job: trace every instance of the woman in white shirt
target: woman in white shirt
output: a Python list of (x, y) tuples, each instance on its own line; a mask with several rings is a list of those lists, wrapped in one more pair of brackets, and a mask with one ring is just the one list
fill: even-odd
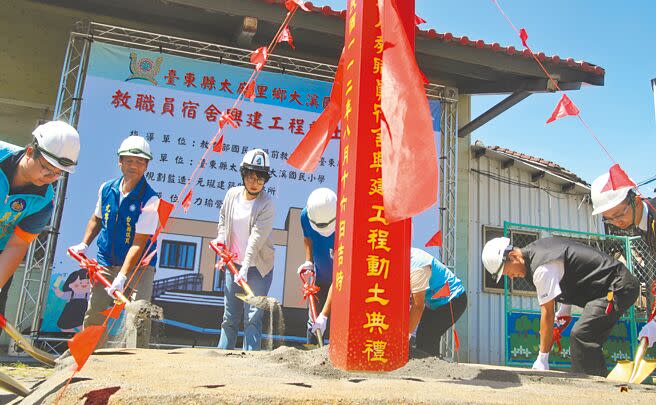
[(236, 277), (226, 270), (225, 306), (218, 348), (231, 350), (235, 349), (240, 319), (244, 316), (244, 333), (243, 350), (260, 350), (261, 344), (263, 309), (246, 304), (234, 295), (243, 291), (237, 283), (241, 280), (246, 281), (256, 296), (263, 296), (267, 295), (272, 282), (274, 258), (274, 250), (271, 236), (275, 211), (273, 201), (263, 189), (270, 176), (270, 158), (262, 149), (255, 149), (246, 153), (240, 166), (240, 170), (244, 186), (233, 187), (227, 191), (220, 213), (216, 242), (223, 244), (233, 253), (237, 254), (235, 261), (239, 273)]

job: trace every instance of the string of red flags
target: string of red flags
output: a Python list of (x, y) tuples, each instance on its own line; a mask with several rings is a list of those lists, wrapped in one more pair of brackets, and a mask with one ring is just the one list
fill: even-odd
[(295, 51), (295, 46), (293, 42), (293, 38), (291, 33), (289, 27), (285, 26), (278, 40), (278, 43), (285, 42), (287, 42)]
[(568, 116), (579, 116), (580, 111), (567, 95), (563, 94), (555, 109), (550, 117), (546, 122), (548, 124), (558, 119)]
[(602, 192), (612, 190), (617, 190), (622, 188), (631, 187), (636, 187), (636, 185), (629, 177), (620, 166), (619, 164), (614, 164), (609, 171), (609, 179), (605, 186), (601, 190)]
[(430, 246), (441, 247), (443, 244), (442, 231), (440, 230), (430, 238), (428, 242), (426, 242), (425, 247), (432, 247)]

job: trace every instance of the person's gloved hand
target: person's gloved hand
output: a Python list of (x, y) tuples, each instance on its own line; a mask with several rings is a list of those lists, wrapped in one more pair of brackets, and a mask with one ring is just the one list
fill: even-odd
[(643, 338), (643, 337), (647, 338), (648, 343), (648, 347), (652, 347), (656, 341), (656, 319), (653, 320), (644, 325), (639, 334), (638, 337), (639, 340)]
[(555, 323), (556, 327), (562, 327), (563, 330), (568, 326), (572, 319), (571, 314), (571, 305), (567, 304), (562, 304), (559, 308), (555, 315)]
[(235, 283), (239, 284), (241, 281), (246, 282), (247, 282), (248, 275), (247, 277), (248, 269), (246, 266), (242, 266), (234, 280)]
[(324, 333), (326, 328), (328, 317), (322, 314), (320, 314), (315, 320), (310, 329), (312, 333), (316, 333), (317, 329), (321, 330), (322, 334)]
[(89, 246), (86, 243), (82, 242), (78, 244), (70, 247), (69, 249), (71, 249), (74, 253), (81, 254), (85, 254)]
[(315, 272), (315, 268), (313, 263), (310, 261), (306, 261), (301, 265), (299, 266), (297, 272), (298, 274), (302, 274), (304, 272), (310, 272), (314, 273)]
[(549, 363), (548, 359), (549, 357), (549, 353), (544, 353), (540, 352), (536, 360), (533, 364), (532, 368), (533, 370), (544, 371), (548, 371), (549, 369)]
[(111, 287), (106, 287), (105, 289), (109, 295), (113, 298), (114, 298), (114, 292), (116, 291), (123, 292), (125, 284), (127, 280), (127, 278), (124, 274), (120, 273), (115, 277), (115, 278), (112, 283)]

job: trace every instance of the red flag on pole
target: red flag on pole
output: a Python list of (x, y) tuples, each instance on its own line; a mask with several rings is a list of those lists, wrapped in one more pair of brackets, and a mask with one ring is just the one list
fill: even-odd
[(148, 266), (153, 258), (157, 252), (157, 249), (153, 249), (151, 252), (144, 257), (142, 259), (139, 265), (139, 267), (141, 267)]
[(340, 120), (341, 110), (342, 85), (343, 71), (343, 59), (341, 57), (339, 62), (328, 105), (289, 157), (287, 161), (288, 164), (304, 172), (311, 172), (315, 170), (319, 162), (322, 155), (335, 131)]
[(238, 127), (237, 123), (235, 123), (232, 117), (229, 113), (225, 112), (221, 115), (221, 116), (219, 120), (219, 125), (221, 129), (224, 127), (226, 123), (233, 127), (233, 128), (237, 128)]
[(72, 356), (74, 358), (77, 365), (77, 371), (80, 371), (97, 346), (106, 328), (105, 326), (99, 326), (96, 325), (85, 327), (83, 331), (77, 333), (67, 342)]
[(288, 10), (289, 11), (293, 11), (296, 7), (300, 7), (302, 10), (307, 11), (311, 11), (307, 8), (302, 0), (286, 0), (285, 5)]
[(257, 71), (261, 70), (264, 65), (265, 65), (268, 58), (268, 54), (267, 47), (260, 47), (252, 53), (250, 59), (251, 63), (255, 65), (255, 70)]
[(525, 29), (523, 28), (521, 28), (519, 34), (521, 40), (524, 47), (527, 48), (528, 48), (528, 46), (526, 41), (528, 40), (528, 35)]
[(251, 80), (245, 88), (244, 97), (250, 99), (251, 102), (253, 102), (255, 98), (255, 88), (256, 84), (254, 80)]
[(609, 179), (608, 181), (601, 191), (603, 192), (611, 190), (617, 190), (622, 188), (631, 187), (636, 187), (636, 185), (628, 176), (620, 166), (619, 164), (614, 164), (609, 171)]
[(441, 247), (443, 243), (441, 230), (440, 229), (437, 233), (432, 236), (428, 242), (426, 242), (425, 247), (429, 247), (432, 246)]
[(385, 216), (391, 223), (415, 216), (436, 203), (438, 190), (438, 177), (437, 158), (432, 118), (421, 73), (417, 65), (414, 53), (397, 10), (395, 1), (384, 0), (379, 3), (382, 25), (382, 40), (386, 45), (383, 51), (381, 110), (383, 114), (381, 121), (382, 147), (382, 176), (384, 191)]
[(158, 217), (161, 228), (165, 228), (169, 218), (174, 208), (175, 205), (160, 198), (157, 211), (158, 213)]
[(293, 38), (288, 26), (285, 26), (285, 27), (281, 33), (280, 37), (279, 35), (278, 43), (283, 42), (287, 42), (295, 51), (295, 46), (293, 43)]
[(100, 313), (100, 314), (113, 319), (118, 319), (121, 313), (125, 306), (125, 302), (120, 304), (115, 304), (111, 307), (108, 308)]
[(185, 214), (187, 213), (190, 207), (192, 198), (193, 190), (194, 189), (190, 189), (187, 193), (185, 197), (183, 199), (181, 203), (182, 206)]
[(547, 124), (552, 122), (558, 119), (568, 116), (577, 116), (580, 112), (579, 110), (566, 94), (563, 94), (561, 98), (551, 116), (546, 122)]

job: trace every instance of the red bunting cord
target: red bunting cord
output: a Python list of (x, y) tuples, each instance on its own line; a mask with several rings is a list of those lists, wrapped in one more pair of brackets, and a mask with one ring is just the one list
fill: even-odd
[[(528, 35), (524, 28), (518, 30), (511, 20), (500, 5), (498, 0), (491, 0), (508, 23), (520, 38), (524, 47), (530, 52), (531, 56), (537, 63), (553, 85), (558, 91), (563, 92), (557, 82), (547, 70), (537, 56), (532, 50), (527, 43)], [(609, 158), (613, 164), (619, 166), (608, 150), (602, 143), (595, 133), (581, 115), (579, 110), (571, 101), (567, 95), (563, 94), (563, 97), (559, 103), (557, 110), (563, 107), (566, 111), (566, 115), (576, 115), (579, 120), (585, 128)], [(649, 207), (655, 209), (653, 205), (644, 196), (636, 186), (635, 188), (636, 192)], [(554, 119), (560, 118), (560, 116), (554, 116), (556, 112), (555, 110), (549, 122)], [(570, 106), (561, 106), (566, 102), (570, 102)]]
[[(305, 11), (309, 11), (301, 0), (287, 0), (285, 4), (288, 10), (284, 20), (271, 42), (266, 48), (262, 47), (253, 52), (250, 62), (256, 65), (254, 70), (250, 77), (234, 102), (232, 108), (223, 112), (219, 122), (219, 129), (213, 137), (183, 188), (175, 204), (171, 204), (160, 199), (160, 205), (157, 210), (160, 218), (158, 228), (146, 247), (142, 252), (139, 260), (134, 270), (124, 286), (126, 290), (137, 275), (136, 284), (140, 281), (145, 267), (154, 253), (151, 250), (159, 233), (165, 229), (168, 218), (173, 211), (181, 205), (186, 215), (194, 186), (193, 182), (196, 176), (201, 174), (204, 168), (203, 164), (210, 151), (223, 153), (217, 146), (223, 145), (223, 130), (227, 123), (236, 128), (236, 125), (227, 111), (232, 111), (240, 107), (246, 97), (252, 98), (256, 80), (271, 54), (279, 42), (287, 42), (293, 46), (291, 36), (288, 29), (288, 25), (296, 11), (299, 7)], [(80, 340), (84, 340), (86, 344), (93, 343), (92, 353), (100, 340), (100, 336), (95, 337), (83, 335), (79, 331), (69, 342), (69, 348), (72, 342), (75, 346), (75, 336), (81, 336)], [(117, 303), (111, 310), (102, 312), (108, 312), (101, 328), (106, 328), (111, 317), (112, 320), (110, 331), (118, 319), (116, 315)], [(83, 367), (84, 363), (77, 367), (58, 395), (55, 402), (60, 400), (73, 378)], [(160, 211), (163, 203), (173, 206)], [(281, 40), (282, 35), (286, 36)]]

